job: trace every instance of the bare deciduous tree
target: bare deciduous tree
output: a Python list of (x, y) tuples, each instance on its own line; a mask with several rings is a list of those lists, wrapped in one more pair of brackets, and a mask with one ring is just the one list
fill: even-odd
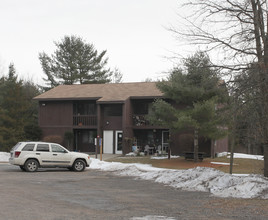
[(268, 177), (268, 88), (268, 10), (267, 0), (228, 0), (224, 1), (220, 0), (191, 0), (183, 6), (187, 8), (187, 10), (192, 11), (192, 15), (184, 18), (187, 24), (185, 29), (170, 28), (180, 39), (184, 39), (191, 44), (198, 45), (207, 52), (213, 51), (217, 51), (221, 58), (214, 64), (233, 73), (251, 68), (254, 63), (254, 72), (256, 75), (257, 81), (255, 86), (260, 88), (261, 107), (260, 114), (262, 140), (264, 149), (264, 158), (265, 162), (264, 175)]

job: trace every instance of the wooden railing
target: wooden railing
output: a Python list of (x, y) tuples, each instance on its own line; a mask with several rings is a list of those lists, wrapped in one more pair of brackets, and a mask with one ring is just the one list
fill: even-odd
[(77, 116), (79, 115), (74, 115), (73, 118), (73, 125), (78, 126), (96, 126), (97, 124), (97, 116), (81, 115)]

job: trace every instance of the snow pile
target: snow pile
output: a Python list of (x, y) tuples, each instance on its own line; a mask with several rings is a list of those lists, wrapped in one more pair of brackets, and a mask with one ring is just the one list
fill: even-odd
[(127, 164), (116, 162), (105, 162), (97, 159), (93, 159), (89, 169), (96, 169), (113, 172), (118, 175), (127, 176), (131, 176), (146, 180), (150, 180), (184, 190), (195, 191), (209, 192), (216, 196), (223, 197), (250, 198), (257, 198), (268, 199), (268, 179), (260, 175), (239, 176), (227, 174), (212, 168), (199, 167), (186, 170), (177, 170), (169, 169), (155, 168), (150, 165), (138, 164), (137, 163)]
[(8, 162), (9, 161), (10, 153), (4, 152), (0, 152), (0, 162)]

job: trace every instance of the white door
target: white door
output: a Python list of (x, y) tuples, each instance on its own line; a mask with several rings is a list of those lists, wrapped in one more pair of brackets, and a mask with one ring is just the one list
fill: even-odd
[(104, 130), (103, 135), (103, 153), (113, 154), (113, 131), (111, 130)]
[(162, 131), (162, 151), (165, 151), (167, 153), (168, 152), (169, 142), (169, 131)]
[(122, 154), (123, 139), (123, 135), (122, 131), (116, 131), (116, 146), (115, 144), (116, 150), (116, 154)]

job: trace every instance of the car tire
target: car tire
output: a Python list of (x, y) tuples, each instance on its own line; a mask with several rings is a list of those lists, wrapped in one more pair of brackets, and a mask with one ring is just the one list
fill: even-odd
[(83, 160), (79, 159), (77, 159), (73, 164), (72, 169), (73, 171), (80, 172), (84, 170), (86, 166), (85, 162)]
[(22, 171), (26, 171), (24, 166), (19, 166)]
[(33, 159), (30, 159), (26, 161), (24, 167), (27, 172), (33, 172), (37, 171), (37, 170), (39, 166), (39, 164), (37, 160)]

